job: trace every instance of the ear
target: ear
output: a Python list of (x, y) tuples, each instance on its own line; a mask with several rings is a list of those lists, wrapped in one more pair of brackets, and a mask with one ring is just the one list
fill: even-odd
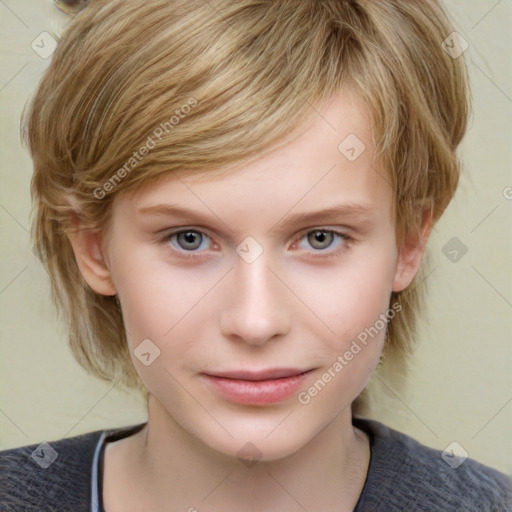
[(75, 223), (75, 228), (72, 232), (68, 233), (68, 237), (72, 246), (79, 269), (84, 279), (95, 292), (102, 295), (116, 295), (116, 291), (106, 259), (104, 255), (105, 253), (103, 246), (103, 237), (101, 233), (82, 227), (79, 223)]
[(431, 212), (428, 210), (423, 213), (421, 226), (420, 230), (406, 234), (398, 255), (393, 282), (392, 290), (399, 293), (410, 285), (418, 271), (426, 246), (429, 235), (433, 225)]

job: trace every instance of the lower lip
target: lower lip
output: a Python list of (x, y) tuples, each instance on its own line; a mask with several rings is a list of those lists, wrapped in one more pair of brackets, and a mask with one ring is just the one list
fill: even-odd
[(232, 402), (241, 404), (254, 405), (260, 405), (276, 403), (286, 400), (294, 396), (298, 393), (309, 373), (309, 371), (301, 374), (288, 377), (270, 380), (256, 381), (239, 380), (219, 377), (203, 374), (202, 376), (213, 389), (225, 398)]

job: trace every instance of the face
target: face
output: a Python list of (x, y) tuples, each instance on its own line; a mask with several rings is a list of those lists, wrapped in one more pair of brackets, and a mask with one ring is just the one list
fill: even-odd
[(149, 391), (162, 405), (169, 425), (181, 429), (215, 450), (234, 456), (248, 441), (257, 446), (267, 460), (295, 453), (343, 411), (348, 412), (351, 402), (359, 395), (378, 363), (385, 338), (385, 319), (400, 314), (389, 302), (391, 292), (405, 288), (413, 276), (396, 247), (392, 194), (384, 172), (374, 167), (370, 128), (371, 122), (364, 104), (355, 97), (343, 94), (332, 98), (316, 121), (294, 139), (262, 157), (224, 173), (177, 174), (140, 193), (120, 197), (114, 202), (112, 224), (105, 247), (110, 278), (121, 302), (133, 363)]

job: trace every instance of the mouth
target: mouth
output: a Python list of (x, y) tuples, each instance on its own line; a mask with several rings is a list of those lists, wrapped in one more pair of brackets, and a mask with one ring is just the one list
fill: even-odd
[(249, 370), (239, 370), (216, 372), (211, 372), (207, 374), (214, 377), (230, 379), (256, 382), (258, 381), (273, 380), (292, 377), (306, 373), (311, 370), (305, 369), (283, 368), (275, 368), (277, 369)]
[(251, 370), (239, 370), (204, 373), (201, 376), (206, 385), (218, 395), (230, 402), (249, 405), (262, 405), (282, 402), (296, 395), (309, 375), (314, 370), (310, 369), (284, 368), (273, 368), (275, 369)]

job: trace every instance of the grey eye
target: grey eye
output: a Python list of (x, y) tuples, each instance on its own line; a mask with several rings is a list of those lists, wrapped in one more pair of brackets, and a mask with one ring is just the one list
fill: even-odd
[(185, 250), (191, 251), (196, 250), (200, 247), (203, 241), (203, 235), (197, 231), (189, 230), (174, 234), (174, 236), (179, 247)]
[(334, 234), (332, 231), (320, 230), (316, 230), (311, 232), (307, 236), (308, 242), (313, 248), (321, 250), (329, 247), (333, 243), (334, 239)]

